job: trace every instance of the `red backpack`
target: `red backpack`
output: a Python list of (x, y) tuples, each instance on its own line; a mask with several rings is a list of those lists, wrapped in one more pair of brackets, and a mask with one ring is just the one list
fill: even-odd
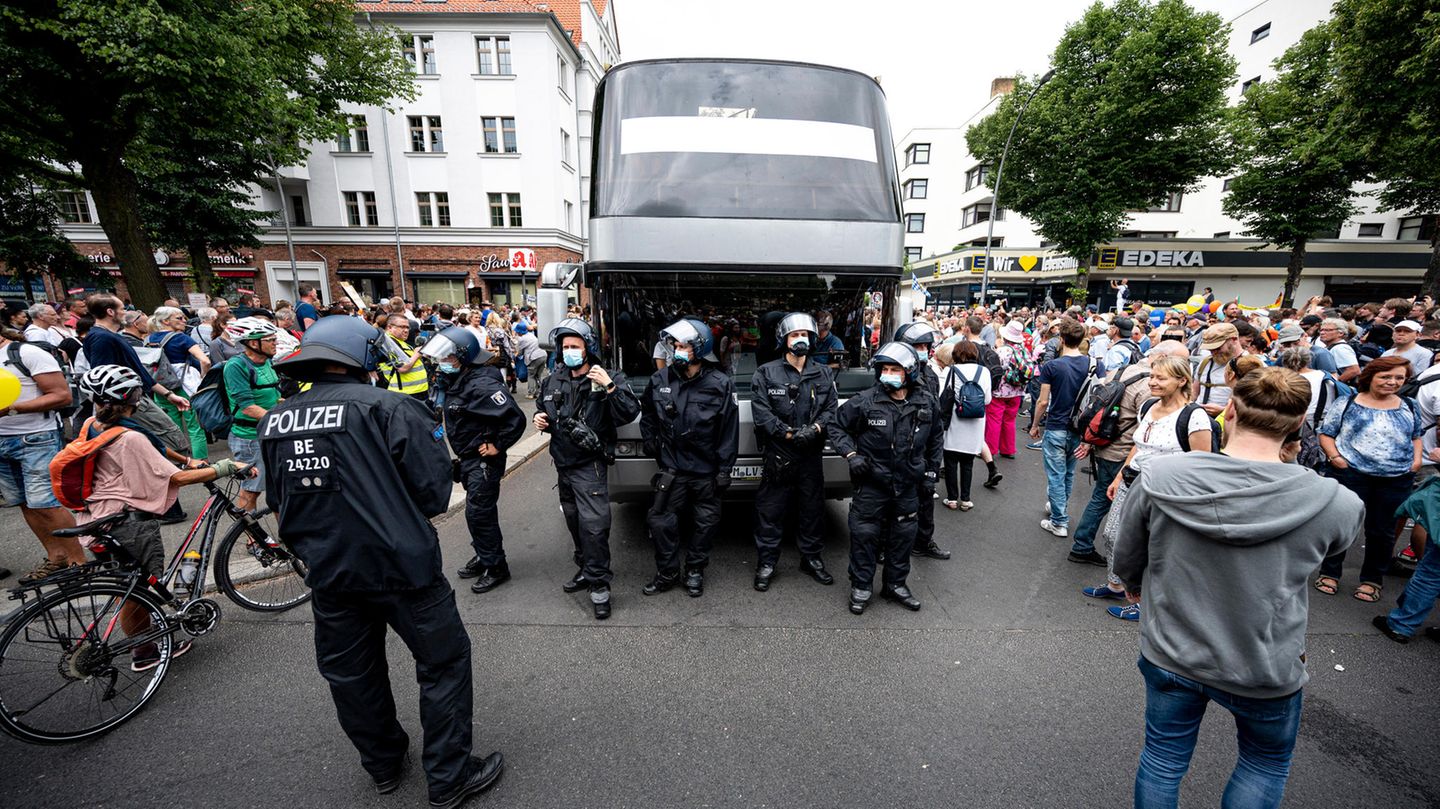
[(74, 511), (84, 510), (93, 493), (95, 468), (99, 453), (128, 429), (124, 427), (114, 426), (91, 436), (92, 429), (95, 421), (92, 417), (86, 421), (77, 438), (62, 448), (52, 460), (49, 467), (54, 494), (63, 506)]

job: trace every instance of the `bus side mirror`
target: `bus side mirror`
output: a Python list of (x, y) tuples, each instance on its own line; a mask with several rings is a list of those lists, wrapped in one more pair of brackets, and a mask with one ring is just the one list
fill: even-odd
[(541, 288), (568, 289), (573, 285), (583, 268), (583, 264), (558, 262), (549, 262), (544, 265), (541, 272), (540, 283)]
[(555, 348), (549, 341), (550, 332), (567, 316), (569, 301), (569, 291), (583, 269), (583, 264), (551, 262), (544, 265), (537, 291), (537, 338), (541, 346), (551, 351)]

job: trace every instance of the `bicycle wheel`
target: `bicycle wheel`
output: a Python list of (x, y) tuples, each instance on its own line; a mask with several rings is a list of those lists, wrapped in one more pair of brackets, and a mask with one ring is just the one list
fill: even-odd
[[(167, 672), (172, 650), (172, 635), (164, 632), (168, 621), (157, 598), (148, 591), (131, 592), (127, 599), (125, 584), (113, 581), (92, 581), (46, 594), (18, 614), (0, 637), (0, 728), (23, 741), (45, 744), (70, 742), (101, 734), (129, 719), (150, 699)], [(136, 639), (126, 637), (117, 620), (121, 604), (129, 604), (149, 618), (152, 629), (164, 633)], [(148, 640), (158, 646), (159, 665), (139, 673), (131, 671), (131, 650)]]
[(305, 564), (279, 541), (276, 521), (270, 508), (263, 508), (254, 513), (254, 520), (238, 520), (218, 543), (214, 568), (217, 587), (239, 606), (253, 611), (276, 612), (287, 610), (306, 602), (310, 597), (310, 591), (304, 579), (306, 571)]

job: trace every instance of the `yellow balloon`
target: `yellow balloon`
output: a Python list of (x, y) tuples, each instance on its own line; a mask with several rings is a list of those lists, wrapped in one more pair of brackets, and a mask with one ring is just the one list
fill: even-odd
[(1190, 297), (1187, 301), (1187, 305), (1191, 308), (1191, 312), (1197, 311), (1201, 308), (1205, 306), (1206, 302), (1205, 295), (1197, 294)]
[(19, 399), (21, 392), (21, 383), (17, 376), (7, 369), (0, 368), (0, 410), (7, 409)]

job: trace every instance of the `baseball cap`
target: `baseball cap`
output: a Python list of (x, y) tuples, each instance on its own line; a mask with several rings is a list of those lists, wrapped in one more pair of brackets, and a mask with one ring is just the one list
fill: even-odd
[(1280, 329), (1276, 342), (1283, 344), (1287, 344), (1300, 341), (1304, 336), (1303, 330), (1297, 325), (1286, 325)]
[(1300, 327), (1308, 327), (1318, 325), (1322, 322), (1323, 318), (1313, 314), (1311, 315), (1307, 315), (1300, 320)]
[(1421, 331), (1421, 326), (1417, 321), (1407, 319), (1394, 324), (1392, 330), (1407, 329), (1418, 332)]
[(1119, 330), (1120, 334), (1127, 337), (1133, 332), (1135, 327), (1134, 322), (1130, 317), (1116, 317), (1112, 324)]
[(1206, 329), (1201, 343), (1201, 348), (1212, 350), (1218, 348), (1231, 339), (1238, 338), (1239, 334), (1237, 329), (1232, 323), (1219, 323)]

